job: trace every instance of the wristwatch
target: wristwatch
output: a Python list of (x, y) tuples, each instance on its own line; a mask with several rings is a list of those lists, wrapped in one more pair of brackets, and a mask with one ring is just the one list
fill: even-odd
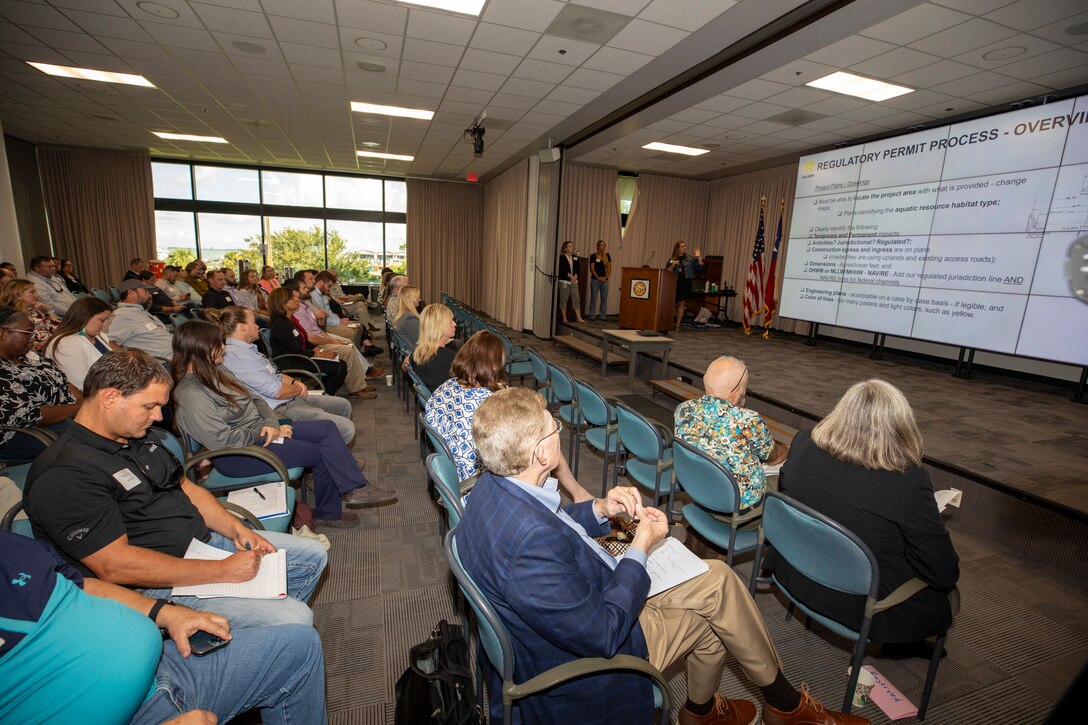
[(155, 603), (148, 613), (148, 616), (154, 623), (160, 611), (164, 606), (171, 605), (175, 605), (175, 603), (168, 599), (161, 598), (155, 600)]

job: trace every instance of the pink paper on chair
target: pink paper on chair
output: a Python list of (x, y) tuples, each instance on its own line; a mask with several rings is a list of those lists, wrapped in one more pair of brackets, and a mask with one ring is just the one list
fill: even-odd
[(887, 680), (884, 676), (872, 666), (867, 665), (862, 668), (868, 671), (874, 676), (875, 684), (870, 694), (872, 700), (892, 721), (916, 716), (918, 711), (916, 706), (893, 686)]

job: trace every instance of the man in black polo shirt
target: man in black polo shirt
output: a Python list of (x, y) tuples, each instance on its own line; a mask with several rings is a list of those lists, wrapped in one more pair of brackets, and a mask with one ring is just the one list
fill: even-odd
[[(39, 456), (29, 472), (25, 490), (25, 503), (36, 537), (46, 539), (84, 575), (141, 589), (145, 597), (166, 598), (174, 586), (221, 582), (247, 582), (257, 574), (261, 556), (281, 548), (287, 550), (288, 597), (279, 600), (178, 598), (192, 609), (211, 609), (229, 619), (234, 627), (313, 622), (307, 603), (328, 560), (320, 543), (291, 535), (251, 531), (217, 502), (213, 494), (184, 477), (182, 467), (150, 426), (161, 418), (161, 408), (169, 399), (170, 379), (160, 362), (140, 350), (126, 349), (103, 356), (90, 368), (84, 382), (84, 404), (57, 441)], [(219, 562), (182, 559), (193, 538), (233, 554)]]
[(202, 304), (204, 308), (222, 309), (236, 304), (226, 288), (226, 278), (221, 269), (207, 273), (208, 291), (202, 297)]

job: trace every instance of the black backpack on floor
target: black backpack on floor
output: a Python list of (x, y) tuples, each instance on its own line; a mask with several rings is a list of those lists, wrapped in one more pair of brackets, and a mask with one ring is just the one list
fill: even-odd
[(481, 691), (474, 687), (468, 645), (463, 635), (461, 625), (450, 625), (442, 619), (435, 627), (428, 640), (411, 648), (409, 655), (409, 666), (398, 680), (395, 687), (395, 725), (486, 725)]

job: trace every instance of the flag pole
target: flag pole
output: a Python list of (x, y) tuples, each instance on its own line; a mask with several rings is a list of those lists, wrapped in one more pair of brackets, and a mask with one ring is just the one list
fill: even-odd
[(763, 312), (763, 323), (764, 331), (761, 337), (765, 340), (772, 339), (771, 324), (777, 309), (778, 296), (777, 283), (777, 267), (783, 229), (784, 206), (785, 202), (783, 197), (780, 202), (779, 216), (766, 283), (764, 287)]
[(743, 333), (750, 336), (751, 332), (750, 318), (764, 307), (763, 286), (764, 279), (763, 256), (765, 244), (765, 216), (766, 196), (762, 195), (760, 202), (760, 209), (758, 226), (755, 240), (753, 246), (752, 259), (747, 273), (743, 303), (742, 321)]

